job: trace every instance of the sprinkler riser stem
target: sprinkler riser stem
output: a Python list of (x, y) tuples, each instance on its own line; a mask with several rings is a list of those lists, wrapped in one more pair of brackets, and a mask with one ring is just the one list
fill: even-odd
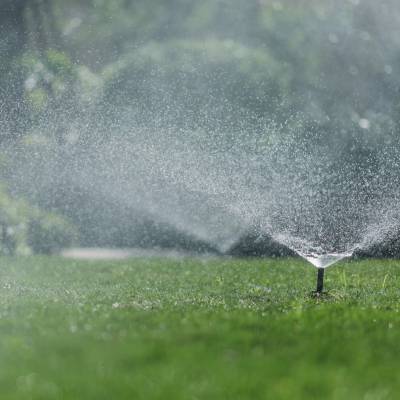
[(318, 268), (317, 271), (317, 287), (316, 291), (318, 295), (319, 294), (322, 293), (323, 289), (324, 271), (326, 270), (323, 268)]

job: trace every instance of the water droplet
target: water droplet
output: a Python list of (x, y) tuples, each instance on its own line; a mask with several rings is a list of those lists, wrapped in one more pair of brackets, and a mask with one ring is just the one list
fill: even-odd
[(392, 74), (393, 70), (392, 66), (390, 65), (385, 65), (384, 68), (384, 72), (389, 75)]
[(363, 129), (369, 129), (370, 127), (370, 122), (369, 120), (365, 118), (361, 118), (358, 122), (359, 126)]

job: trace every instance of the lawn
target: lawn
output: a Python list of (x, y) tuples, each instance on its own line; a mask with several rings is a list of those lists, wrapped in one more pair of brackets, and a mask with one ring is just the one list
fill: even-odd
[(129, 260), (114, 262), (78, 262), (52, 257), (34, 258), (0, 258), (0, 399), (108, 399), (253, 399), (397, 399), (400, 392), (400, 261), (371, 260), (343, 262), (327, 270), (325, 285), (330, 294), (320, 300), (308, 296), (315, 284), (315, 268), (298, 259), (235, 260), (231, 259), (188, 260)]

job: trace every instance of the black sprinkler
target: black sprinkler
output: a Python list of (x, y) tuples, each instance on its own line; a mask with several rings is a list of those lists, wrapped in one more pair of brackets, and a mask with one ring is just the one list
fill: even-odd
[(317, 268), (317, 280), (316, 295), (319, 296), (322, 294), (323, 288), (324, 273), (325, 269), (323, 268)]

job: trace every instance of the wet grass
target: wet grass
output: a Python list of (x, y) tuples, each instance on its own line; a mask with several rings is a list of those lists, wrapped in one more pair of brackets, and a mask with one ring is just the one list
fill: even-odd
[(308, 295), (314, 289), (316, 270), (298, 259), (262, 260), (134, 260), (115, 262), (76, 262), (53, 258), (1, 259), (0, 265), (0, 399), (9, 399), (230, 399), (396, 399), (400, 390), (400, 303), (400, 261), (367, 260), (342, 263), (327, 270), (325, 284), (330, 293), (319, 300)]

